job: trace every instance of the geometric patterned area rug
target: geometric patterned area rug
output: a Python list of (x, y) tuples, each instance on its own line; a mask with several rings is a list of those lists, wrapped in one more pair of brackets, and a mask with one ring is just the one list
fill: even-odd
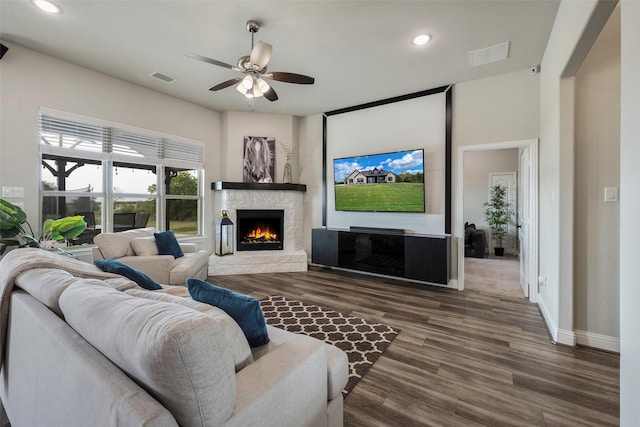
[(334, 345), (341, 349), (347, 354), (349, 362), (349, 380), (343, 391), (343, 397), (346, 397), (398, 334), (397, 330), (387, 325), (371, 322), (355, 317), (348, 317), (338, 312), (327, 310), (317, 306), (307, 304), (281, 296), (271, 296), (259, 301), (266, 321), (269, 325), (292, 332), (304, 334)]

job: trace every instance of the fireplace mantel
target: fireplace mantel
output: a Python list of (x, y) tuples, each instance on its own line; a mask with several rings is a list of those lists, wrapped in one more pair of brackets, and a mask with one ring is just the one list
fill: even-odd
[(218, 182), (211, 182), (211, 190), (267, 190), (271, 191), (276, 190), (295, 191), (306, 192), (306, 185), (302, 184), (272, 183), (255, 183), (233, 182), (218, 181)]

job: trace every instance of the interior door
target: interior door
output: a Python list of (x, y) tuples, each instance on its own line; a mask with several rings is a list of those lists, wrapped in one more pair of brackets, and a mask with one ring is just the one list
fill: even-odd
[(530, 287), (529, 280), (530, 275), (529, 271), (530, 265), (529, 243), (530, 221), (530, 155), (529, 148), (525, 147), (521, 152), (519, 160), (519, 169), (520, 173), (518, 182), (519, 186), (518, 215), (519, 229), (518, 238), (519, 236), (520, 283), (525, 297), (529, 298), (529, 291)]

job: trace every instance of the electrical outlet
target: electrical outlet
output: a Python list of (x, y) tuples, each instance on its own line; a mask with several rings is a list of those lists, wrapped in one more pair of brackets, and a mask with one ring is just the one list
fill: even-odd
[(546, 286), (546, 278), (542, 276), (538, 276), (538, 286), (541, 287)]
[(609, 203), (613, 203), (618, 202), (618, 188), (616, 187), (605, 187), (604, 192), (604, 202)]

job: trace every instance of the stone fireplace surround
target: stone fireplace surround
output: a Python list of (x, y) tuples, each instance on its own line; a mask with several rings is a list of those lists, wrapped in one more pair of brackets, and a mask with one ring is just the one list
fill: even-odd
[[(284, 209), (284, 250), (242, 251), (235, 251), (233, 255), (219, 256), (212, 254), (209, 259), (208, 272), (209, 276), (219, 275), (307, 271), (307, 255), (304, 249), (304, 236), (303, 232), (304, 214), (304, 194), (307, 186), (300, 184), (296, 184), (217, 182), (213, 182), (210, 188), (214, 191), (213, 198), (214, 217), (216, 221), (222, 210), (227, 210), (232, 223), (237, 224), (236, 210), (241, 209)], [(238, 231), (234, 225), (234, 233)]]

